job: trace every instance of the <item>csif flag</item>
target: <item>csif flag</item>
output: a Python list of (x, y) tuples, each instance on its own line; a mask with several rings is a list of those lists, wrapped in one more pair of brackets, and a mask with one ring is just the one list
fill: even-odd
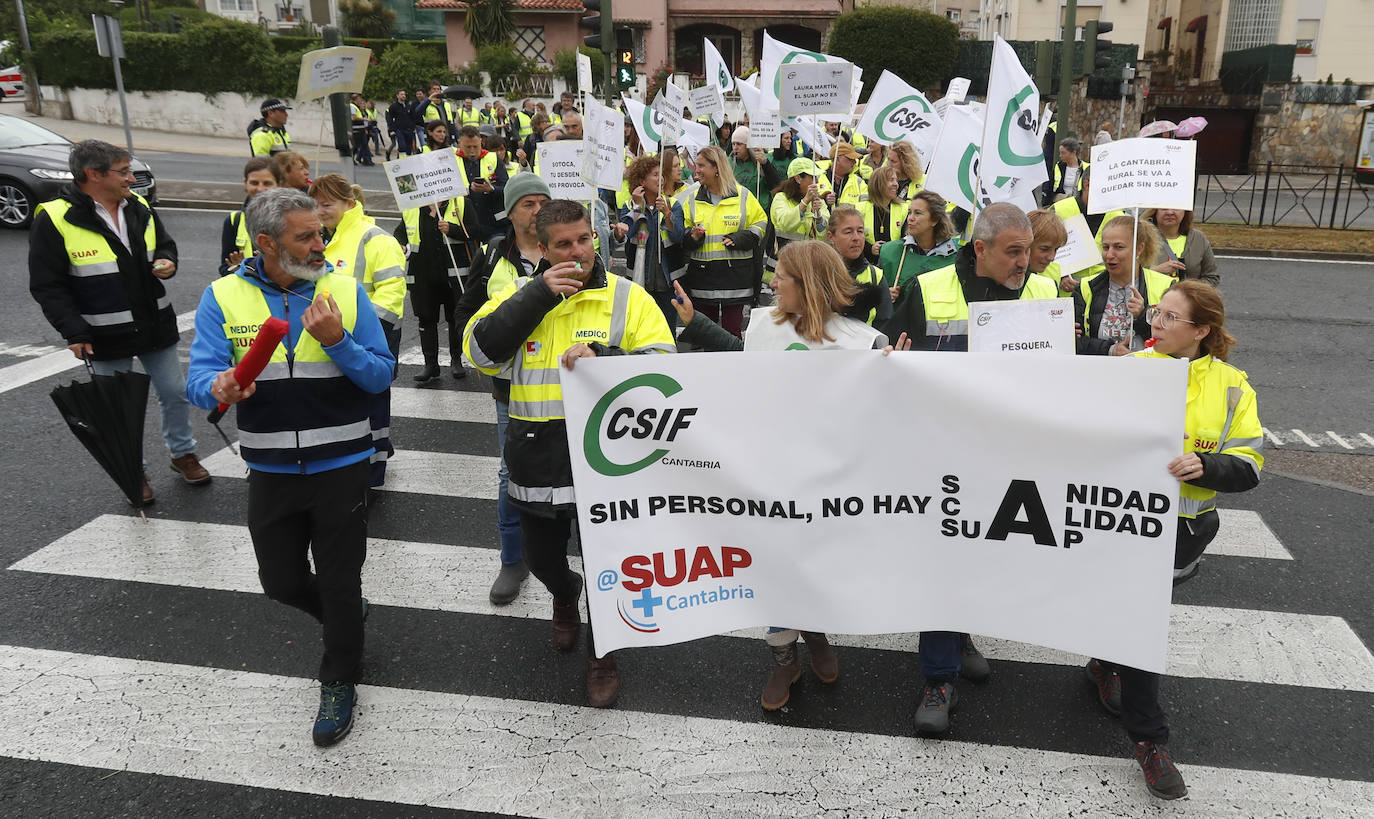
[(933, 105), (920, 91), (910, 86), (889, 71), (884, 70), (870, 96), (863, 115), (857, 127), (859, 132), (883, 145), (891, 145), (904, 139), (911, 142), (923, 161), (931, 157), (940, 133), (942, 122)]
[(703, 52), (705, 73), (707, 84), (715, 86), (720, 91), (722, 95), (732, 90), (734, 86), (734, 79), (723, 57), (709, 38), (704, 38)]
[(1011, 46), (1000, 35), (996, 35), (989, 79), (985, 128), (982, 141), (984, 178), (1005, 178), (1024, 179), (1029, 186), (1035, 186), (1048, 181), (1040, 134), (1040, 98), (1034, 82), (1024, 69)]
[(970, 213), (975, 213), (991, 202), (979, 175), (980, 147), (984, 124), (977, 112), (967, 105), (951, 105), (947, 110), (940, 136), (926, 169), (924, 187), (937, 193)]

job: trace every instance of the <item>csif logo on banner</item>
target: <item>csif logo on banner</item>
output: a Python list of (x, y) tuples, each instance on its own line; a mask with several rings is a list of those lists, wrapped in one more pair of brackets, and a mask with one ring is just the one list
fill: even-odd
[(647, 406), (643, 404), (622, 406), (611, 412), (612, 405), (623, 395), (640, 388), (651, 390), (663, 398), (670, 398), (683, 390), (682, 386), (671, 377), (656, 373), (645, 373), (626, 380), (607, 391), (598, 401), (589, 415), (584, 431), (583, 446), (586, 462), (598, 473), (611, 477), (619, 477), (636, 473), (668, 455), (669, 449), (660, 446), (641, 458), (628, 463), (619, 463), (607, 457), (602, 441), (619, 441), (626, 438), (636, 441), (651, 441), (660, 444), (674, 442), (679, 434), (689, 428), (700, 408), (696, 407)]

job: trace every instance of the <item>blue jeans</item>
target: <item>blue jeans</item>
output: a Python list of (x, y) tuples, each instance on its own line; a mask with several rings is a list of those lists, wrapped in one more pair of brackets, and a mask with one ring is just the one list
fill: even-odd
[(498, 474), (499, 491), (498, 496), (498, 529), (501, 546), (500, 557), (503, 564), (507, 565), (519, 562), (523, 557), (519, 514), (510, 502), (508, 494), (508, 472), (504, 457), (504, 453), (508, 424), (508, 402), (497, 399), (495, 403), (497, 416), (497, 439), (500, 462)]
[(962, 664), (962, 656), (967, 634), (958, 632), (933, 631), (919, 633), (918, 659), (922, 673), (928, 682), (938, 682), (953, 681), (958, 678)]
[[(150, 379), (157, 396), (161, 413), (161, 428), (164, 441), (173, 459), (195, 452), (197, 443), (193, 436), (190, 420), (190, 405), (186, 395), (186, 385), (178, 355), (177, 345), (173, 344), (162, 349), (137, 355)], [(106, 360), (92, 360), (92, 366), (96, 374), (103, 375), (132, 371), (132, 358)]]

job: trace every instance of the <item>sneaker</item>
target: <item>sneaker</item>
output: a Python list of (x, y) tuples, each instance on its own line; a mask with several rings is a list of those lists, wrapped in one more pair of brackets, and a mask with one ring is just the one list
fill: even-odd
[(569, 651), (576, 645), (581, 626), (580, 612), (578, 601), (581, 595), (581, 576), (574, 572), (578, 579), (578, 594), (570, 604), (561, 604), (554, 599), (552, 619), (555, 639), (555, 645), (558, 651)]
[(314, 743), (320, 747), (327, 747), (336, 744), (350, 732), (353, 722), (353, 712), (356, 694), (354, 685), (349, 683), (326, 683), (321, 685), (321, 698), (319, 710), (312, 734)]
[(1090, 682), (1094, 686), (1100, 706), (1108, 713), (1114, 717), (1120, 717), (1122, 710), (1122, 686), (1119, 674), (1096, 659), (1090, 659), (1085, 668), (1085, 672)]
[(503, 564), (489, 592), (489, 600), (493, 605), (502, 606), (510, 604), (518, 595), (523, 584), (530, 573), (527, 565), (523, 559), (511, 564)]
[(942, 682), (928, 682), (924, 688), (921, 703), (916, 711), (915, 726), (918, 733), (942, 735), (948, 732), (950, 724), (950, 715), (958, 703), (957, 690), (953, 681)]
[(991, 673), (990, 665), (987, 660), (976, 647), (971, 636), (966, 635), (962, 655), (960, 674), (962, 678), (978, 684), (985, 683), (989, 680)]
[(589, 658), (587, 676), (587, 693), (589, 706), (597, 708), (609, 708), (615, 704), (620, 686), (620, 677), (615, 659), (609, 656), (601, 659)]
[(1151, 742), (1135, 742), (1135, 756), (1142, 769), (1149, 792), (1156, 797), (1163, 799), (1176, 799), (1187, 795), (1188, 791), (1180, 772), (1172, 761), (1165, 745)]
[(181, 474), (186, 483), (193, 485), (202, 485), (210, 482), (212, 478), (211, 474), (203, 467), (194, 453), (188, 453), (180, 457), (171, 459), (170, 466), (172, 470)]

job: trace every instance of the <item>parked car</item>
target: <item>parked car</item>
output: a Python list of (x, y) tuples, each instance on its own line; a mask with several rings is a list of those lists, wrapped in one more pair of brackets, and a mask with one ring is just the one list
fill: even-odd
[[(73, 178), (67, 162), (73, 142), (22, 117), (0, 114), (0, 225), (11, 228), (27, 228), (38, 205), (57, 197), (62, 187)], [(130, 187), (153, 205), (157, 205), (156, 184), (151, 168), (135, 157), (131, 163), (136, 182)]]
[(0, 69), (0, 94), (5, 99), (18, 99), (24, 97), (24, 87), (22, 74), (18, 66)]

